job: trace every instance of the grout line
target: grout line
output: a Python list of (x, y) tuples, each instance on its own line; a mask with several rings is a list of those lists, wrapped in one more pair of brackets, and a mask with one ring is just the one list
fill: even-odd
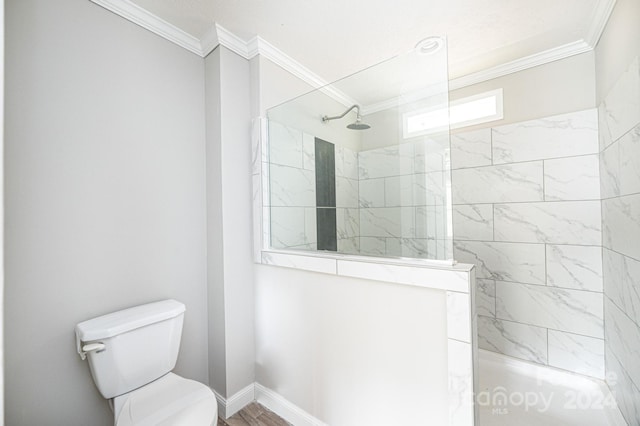
[[(598, 202), (602, 200), (598, 198), (593, 198), (591, 199), (582, 199), (560, 200), (541, 200), (519, 201), (492, 201), (474, 202), (456, 203), (452, 203), (452, 206), (463, 205), (486, 204), (501, 204), (499, 205), (508, 204), (537, 204), (566, 203), (589, 202)], [(612, 197), (615, 198), (621, 198), (619, 197)], [(637, 195), (635, 194), (629, 194), (632, 195)]]
[(546, 328), (546, 363), (548, 366), (550, 362), (549, 357), (549, 328)]
[[(499, 240), (495, 241), (481, 240), (475, 240), (459, 238), (454, 238), (455, 241), (477, 243), (483, 243), (490, 244), (488, 243), (507, 244), (516, 244), (539, 245), (546, 244), (556, 246), (566, 246), (589, 247), (603, 247), (597, 244), (588, 244), (566, 243), (542, 242), (513, 241), (505, 241)], [(627, 255), (624, 256), (629, 257), (635, 260), (637, 260)]]
[(577, 333), (572, 331), (568, 331), (554, 328), (536, 325), (510, 319), (503, 319), (498, 317), (492, 318), (494, 317), (489, 317), (482, 315), (478, 315), (479, 317), (486, 318), (490, 320), (507, 322), (508, 323), (513, 323), (526, 326), (547, 330), (547, 334), (549, 330), (577, 336), (582, 337), (605, 341), (604, 337), (596, 337), (584, 334)]
[[(602, 295), (604, 291), (597, 291), (582, 289), (571, 288), (569, 287), (551, 286), (544, 284), (526, 283), (514, 281), (503, 280), (492, 278), (487, 278), (498, 282), (512, 284), (527, 286), (533, 286), (546, 288), (550, 290), (565, 290), (581, 292), (587, 293), (598, 294)], [(488, 279), (486, 278), (479, 278), (482, 279)]]
[[(556, 157), (548, 157), (536, 159), (531, 159), (519, 161), (515, 161), (500, 163), (494, 163), (492, 158), (492, 164), (487, 164), (472, 166), (463, 167), (451, 168), (452, 171), (482, 168), (500, 166), (506, 166), (514, 164), (519, 164), (536, 162), (554, 160), (569, 159), (581, 157), (592, 156), (598, 156), (601, 152), (594, 152), (588, 153), (571, 155)], [(493, 143), (492, 146), (493, 151)]]

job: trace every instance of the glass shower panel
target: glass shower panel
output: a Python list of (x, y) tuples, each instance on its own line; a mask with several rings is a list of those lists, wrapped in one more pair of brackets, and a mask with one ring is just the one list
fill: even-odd
[(446, 42), (440, 39), (442, 47), (429, 53), (417, 48), (268, 110), (270, 246), (275, 249), (328, 251), (349, 254), (445, 260), (452, 260), (452, 247)]

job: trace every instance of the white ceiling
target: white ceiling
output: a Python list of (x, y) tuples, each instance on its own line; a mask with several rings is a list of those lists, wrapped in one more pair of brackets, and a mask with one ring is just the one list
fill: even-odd
[(446, 35), (448, 39), (449, 61), (449, 74), (452, 79), (493, 67), (570, 43), (590, 39), (604, 5), (612, 0), (321, 0), (131, 0), (136, 4), (197, 38), (202, 38), (212, 27), (215, 22), (246, 41), (258, 35), (327, 81), (333, 81), (413, 48), (419, 40), (432, 35)]

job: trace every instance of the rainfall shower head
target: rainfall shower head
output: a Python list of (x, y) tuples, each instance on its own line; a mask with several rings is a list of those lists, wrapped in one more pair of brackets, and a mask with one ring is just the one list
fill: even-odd
[(362, 124), (361, 118), (358, 114), (355, 123), (350, 124), (346, 126), (348, 129), (357, 130), (362, 130), (369, 129), (371, 126), (367, 124), (363, 123)]
[(356, 109), (356, 119), (355, 123), (347, 125), (347, 128), (354, 130), (363, 130), (368, 129), (371, 127), (363, 122), (362, 124), (362, 119), (359, 112), (359, 105), (353, 105), (342, 114), (338, 116), (330, 117), (326, 116), (322, 117), (322, 121), (326, 123), (327, 122), (333, 120), (342, 118), (353, 109)]

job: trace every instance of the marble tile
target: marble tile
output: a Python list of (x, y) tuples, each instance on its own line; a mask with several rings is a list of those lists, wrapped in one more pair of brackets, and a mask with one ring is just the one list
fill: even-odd
[(629, 425), (634, 425), (640, 423), (640, 389), (634, 384), (618, 359), (616, 354), (606, 344), (605, 351), (606, 373), (607, 384), (615, 396), (616, 402), (624, 418)]
[(620, 194), (620, 154), (619, 152), (620, 146), (618, 142), (609, 146), (601, 153), (599, 158), (600, 168), (600, 189), (602, 198), (609, 198), (621, 195)]
[(402, 257), (402, 249), (401, 238), (385, 238), (385, 255), (389, 257)]
[(487, 128), (474, 131), (454, 134), (451, 135), (451, 169), (492, 165), (491, 139), (491, 128)]
[(563, 201), (561, 202), (498, 204), (494, 205), (494, 235), (496, 241), (531, 242), (566, 244), (599, 245), (601, 240), (601, 213), (599, 201)]
[(377, 179), (371, 179), (359, 180), (359, 206), (362, 208), (381, 207), (385, 207), (385, 178), (379, 178)]
[(402, 257), (423, 258), (437, 258), (437, 254), (435, 251), (435, 247), (431, 246), (430, 248), (430, 243), (435, 241), (425, 239), (415, 238), (399, 238), (400, 248), (400, 254)]
[(354, 237), (350, 238), (337, 239), (337, 249), (339, 253), (354, 254), (358, 255), (360, 252), (359, 241), (359, 237)]
[(385, 178), (384, 187), (384, 192), (385, 206), (389, 207), (410, 206), (414, 206), (414, 175), (405, 175), (399, 176)]
[(303, 132), (302, 139), (303, 137), (303, 142), (302, 146), (303, 150), (303, 169), (314, 171), (315, 169), (315, 137), (312, 135)]
[(637, 126), (621, 138), (618, 143), (620, 151), (620, 167), (619, 171), (620, 191), (620, 195), (626, 195), (640, 193), (640, 126)]
[(454, 238), (460, 240), (493, 240), (493, 206), (490, 204), (474, 204), (472, 205), (457, 205), (453, 206), (453, 218)]
[(598, 133), (598, 120), (596, 108), (577, 112), (496, 127), (492, 129), (492, 147), (493, 163), (498, 164), (592, 154), (597, 154), (599, 150)]
[(359, 226), (359, 210), (356, 208), (336, 208), (336, 230), (338, 239), (343, 239), (359, 237), (360, 233)]
[(336, 176), (345, 177), (351, 179), (358, 179), (358, 164), (357, 153), (349, 148), (336, 146), (335, 155)]
[(421, 173), (446, 170), (450, 169), (450, 158), (449, 149), (450, 151), (449, 135), (447, 131), (441, 133), (425, 136), (418, 141), (414, 143), (414, 153), (415, 157), (414, 168), (414, 173)]
[(412, 144), (402, 144), (404, 145), (387, 147), (365, 151), (358, 152), (358, 158), (359, 180), (366, 179), (412, 174), (414, 167), (414, 153)]
[(343, 151), (343, 172), (344, 176), (350, 179), (359, 179), (358, 160), (358, 154), (354, 151), (345, 147)]
[(495, 280), (477, 279), (476, 282), (476, 310), (478, 315), (489, 317), (495, 317)]
[(368, 237), (401, 237), (401, 208), (365, 208), (360, 210), (360, 235)]
[(599, 293), (542, 286), (496, 281), (496, 317), (502, 319), (570, 332), (587, 336), (601, 338), (603, 337), (603, 295)]
[(624, 367), (631, 380), (637, 385), (640, 381), (640, 364), (638, 360), (640, 356), (640, 327), (636, 324), (613, 303), (609, 298), (605, 298), (605, 330), (607, 344), (620, 362)]
[(640, 261), (635, 260), (605, 248), (603, 252), (604, 286), (605, 295), (608, 297), (630, 317), (635, 322), (640, 325)]
[(384, 237), (366, 237), (360, 236), (359, 243), (360, 253), (364, 255), (379, 255), (383, 256), (386, 255), (386, 242)]
[(529, 361), (545, 364), (547, 363), (547, 330), (539, 327), (491, 318), (480, 316), (478, 318), (478, 336), (480, 348), (500, 353)]
[(439, 171), (447, 170), (448, 166), (448, 153), (444, 150), (434, 151), (430, 151), (426, 142), (421, 141), (414, 144), (415, 154), (414, 169), (414, 173), (421, 173)]
[(422, 174), (413, 174), (413, 195), (414, 205), (440, 205), (446, 203), (447, 192), (447, 186), (446, 188), (448, 172), (446, 171), (439, 172), (430, 172)]
[(465, 293), (447, 292), (447, 336), (449, 339), (453, 339), (468, 343), (471, 343), (471, 312), (470, 297), (469, 293)]
[(552, 286), (599, 292), (603, 291), (602, 256), (602, 249), (598, 246), (551, 245), (546, 245), (546, 254), (547, 284)]
[(639, 57), (636, 57), (627, 70), (620, 77), (616, 83), (606, 96), (601, 109), (606, 126), (611, 136), (612, 142), (617, 140), (635, 126), (640, 123), (640, 72)]
[(271, 246), (274, 248), (286, 248), (310, 243), (305, 234), (305, 208), (299, 207), (271, 207)]
[(446, 208), (443, 206), (424, 206), (424, 207), (415, 207), (415, 238), (424, 238), (438, 240), (442, 240), (451, 239), (451, 235), (447, 235), (446, 212), (445, 214)]
[(304, 208), (305, 220), (305, 226), (304, 230), (305, 242), (308, 244), (315, 244), (317, 241), (317, 213), (315, 208)]
[(613, 142), (611, 131), (608, 127), (607, 119), (606, 114), (606, 106), (604, 102), (601, 102), (598, 106), (598, 118), (599, 140), (599, 148), (601, 152)]
[(313, 256), (295, 255), (263, 251), (262, 254), (262, 264), (292, 268), (331, 274), (336, 274), (337, 268), (335, 259)]
[(604, 380), (604, 340), (553, 330), (548, 330), (548, 364), (555, 367)]
[(590, 155), (549, 160), (544, 160), (544, 199), (548, 201), (571, 200), (600, 200), (599, 160), (598, 155), (594, 154)]
[(399, 219), (400, 223), (400, 236), (404, 238), (415, 238), (416, 236), (415, 207), (400, 207), (400, 215)]
[(359, 197), (358, 182), (359, 181), (343, 177), (336, 177), (335, 183), (336, 187), (335, 191), (336, 195), (336, 207), (349, 208), (358, 208), (359, 204)]
[(296, 168), (271, 164), (270, 169), (270, 185), (271, 195), (270, 204), (273, 206), (284, 206), (311, 207), (316, 205), (315, 182), (315, 177), (314, 172)]
[(604, 200), (602, 203), (603, 219), (603, 245), (616, 251), (638, 260), (640, 260), (640, 225), (640, 194), (637, 194)]
[(303, 169), (303, 142), (302, 131), (288, 127), (274, 121), (269, 121), (269, 159), (270, 163), (275, 164), (293, 167)]
[(448, 381), (449, 403), (449, 426), (469, 426), (474, 424), (473, 383), (473, 375), (472, 352), (471, 344), (457, 341), (458, 340), (448, 339)]
[(452, 175), (453, 188), (452, 188), (453, 204), (495, 203), (502, 202), (542, 201), (544, 197), (543, 188), (543, 166), (541, 161), (532, 162), (453, 170)]
[(545, 247), (541, 244), (510, 243), (498, 242), (454, 241), (454, 258), (461, 262), (475, 264), (477, 268), (476, 272), (478, 279), (489, 279), (511, 281), (545, 285)]

